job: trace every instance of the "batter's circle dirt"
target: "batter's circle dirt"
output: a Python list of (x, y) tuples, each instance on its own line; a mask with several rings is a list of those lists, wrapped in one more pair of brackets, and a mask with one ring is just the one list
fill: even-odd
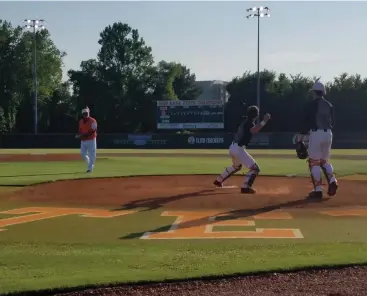
[(256, 210), (266, 207), (283, 208), (313, 208), (363, 206), (367, 206), (367, 182), (359, 181), (341, 180), (339, 193), (331, 198), (325, 198), (322, 202), (314, 203), (304, 199), (312, 188), (309, 178), (273, 177), (259, 176), (254, 185), (258, 191), (256, 195), (242, 195), (239, 188), (243, 180), (243, 176), (234, 176), (224, 184), (230, 188), (217, 188), (212, 184), (215, 176), (205, 175), (187, 175), (185, 176), (144, 176), (124, 178), (116, 178), (86, 179), (56, 182), (27, 187), (14, 193), (10, 198), (14, 200), (32, 202), (38, 205), (51, 204), (55, 205), (92, 206), (126, 209), (139, 208), (148, 208), (153, 209), (157, 208), (190, 210), (213, 209)]

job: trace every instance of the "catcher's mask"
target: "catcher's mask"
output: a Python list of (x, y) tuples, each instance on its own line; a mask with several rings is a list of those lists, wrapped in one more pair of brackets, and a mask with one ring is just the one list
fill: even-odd
[(304, 142), (302, 141), (298, 141), (296, 144), (296, 149), (297, 157), (300, 159), (306, 159), (308, 157), (308, 153), (307, 148)]

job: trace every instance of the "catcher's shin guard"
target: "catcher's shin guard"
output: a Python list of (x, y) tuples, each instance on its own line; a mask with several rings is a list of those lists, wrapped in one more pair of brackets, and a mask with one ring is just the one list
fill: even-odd
[(330, 177), (326, 170), (322, 165), (321, 168), (321, 169), (325, 177), (328, 184), (330, 184)]
[[(232, 167), (226, 168), (222, 175), (218, 177), (216, 181), (222, 183), (229, 178), (242, 169), (242, 165), (241, 164), (236, 166), (233, 165)], [(225, 175), (224, 177), (222, 176)]]
[[(334, 196), (336, 193), (339, 186), (338, 185), (337, 181), (333, 172), (332, 166), (325, 160), (321, 160), (321, 168), (327, 180), (328, 184), (328, 195), (330, 196)], [(329, 165), (330, 173), (325, 166), (327, 164)]]
[(322, 185), (322, 178), (320, 174), (320, 179), (319, 181), (315, 180), (312, 174), (312, 168), (316, 166), (321, 167), (320, 162), (320, 160), (308, 159), (309, 168), (310, 172), (310, 176), (314, 187), (314, 190), (316, 190), (316, 187)]
[[(329, 164), (330, 165), (327, 160), (322, 160), (320, 161), (321, 167), (321, 168), (324, 174), (328, 184), (330, 185), (331, 180), (334, 178), (335, 178), (335, 176), (333, 172), (329, 173), (328, 172), (325, 166), (327, 164)], [(331, 170), (332, 172), (332, 168), (331, 166)]]
[(260, 171), (260, 169), (259, 167), (256, 163), (250, 167), (250, 169), (246, 175), (245, 181), (244, 184), (245, 188), (251, 188), (254, 182)]

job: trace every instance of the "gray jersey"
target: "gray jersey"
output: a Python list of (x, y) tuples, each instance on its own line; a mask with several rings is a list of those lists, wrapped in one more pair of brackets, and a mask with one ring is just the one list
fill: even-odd
[(332, 129), (335, 123), (334, 113), (334, 109), (331, 103), (323, 98), (319, 98), (312, 101), (308, 104), (303, 122), (303, 125), (301, 134), (306, 134), (309, 130), (326, 129)]
[(330, 102), (322, 98), (323, 99), (317, 100), (317, 110), (315, 114), (315, 122), (318, 130), (319, 129), (332, 129), (333, 125), (333, 118), (332, 120), (333, 114), (333, 107)]

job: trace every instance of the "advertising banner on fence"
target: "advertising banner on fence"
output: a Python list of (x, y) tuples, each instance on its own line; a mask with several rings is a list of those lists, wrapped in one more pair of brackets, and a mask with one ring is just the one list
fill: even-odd
[(166, 139), (155, 139), (154, 140), (153, 135), (143, 135), (133, 134), (129, 134), (128, 133), (127, 138), (124, 139), (124, 137), (114, 139), (113, 141), (114, 145), (118, 146), (122, 146), (122, 148), (126, 147), (140, 147), (144, 148), (144, 146), (151, 148), (155, 146), (158, 148), (164, 146), (168, 145), (168, 140)]
[(258, 148), (265, 147), (269, 147), (270, 143), (270, 139), (268, 134), (259, 133), (254, 135), (253, 136), (251, 142), (249, 143), (249, 147), (252, 148)]
[[(233, 140), (233, 135), (219, 132), (217, 133), (175, 134), (100, 134), (97, 140), (99, 149), (132, 149), (136, 148), (141, 149), (228, 149)], [(36, 135), (30, 134), (4, 134), (0, 136), (1, 148), (80, 148), (80, 141), (76, 140), (74, 134), (40, 134)], [(254, 135), (249, 145), (249, 148), (295, 149), (295, 133), (261, 133)], [(336, 133), (333, 140), (333, 149), (363, 149), (367, 148), (367, 138), (365, 133)]]
[(209, 136), (205, 136), (201, 135), (202, 136), (189, 136), (187, 139), (187, 143), (190, 145), (196, 145), (209, 146), (209, 145), (213, 147), (217, 145), (220, 146), (224, 146), (225, 142), (225, 137), (223, 136), (212, 136), (214, 137)]
[(161, 149), (185, 149), (216, 148), (218, 149), (227, 148), (232, 140), (232, 136), (227, 134), (220, 133), (218, 134), (197, 134), (193, 135), (177, 134), (164, 134), (142, 135), (138, 135), (132, 134), (128, 135), (114, 136), (113, 143), (114, 148), (134, 148)]

